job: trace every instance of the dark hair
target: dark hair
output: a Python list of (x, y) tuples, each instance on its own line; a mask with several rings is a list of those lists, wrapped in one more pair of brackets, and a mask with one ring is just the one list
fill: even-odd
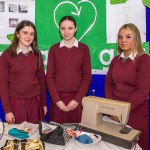
[(76, 29), (76, 19), (75, 21), (74, 17), (70, 16), (65, 16), (63, 17), (62, 17), (59, 23), (59, 28), (61, 24), (64, 20), (69, 20), (73, 22)]
[(40, 60), (41, 62), (40, 57), (40, 52), (38, 48), (37, 36), (37, 32), (35, 26), (31, 21), (27, 20), (24, 20), (20, 22), (17, 26), (14, 34), (14, 38), (10, 46), (6, 49), (9, 53), (10, 57), (14, 58), (17, 57), (17, 52), (16, 50), (18, 46), (19, 42), (19, 37), (18, 39), (17, 35), (20, 31), (21, 29), (27, 26), (32, 27), (34, 30), (34, 39), (32, 43), (31, 44), (32, 49), (35, 55), (37, 55), (39, 59), (39, 65), (38, 65), (40, 69)]

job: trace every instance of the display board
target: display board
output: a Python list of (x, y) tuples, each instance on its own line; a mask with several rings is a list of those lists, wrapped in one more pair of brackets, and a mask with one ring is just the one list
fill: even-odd
[[(146, 9), (142, 1), (128, 0), (126, 2), (117, 4), (111, 4), (109, 0), (104, 1), (104, 0), (99, 1), (93, 0), (56, 0), (58, 1), (50, 0), (42, 0), (38, 1), (30, 0), (25, 1), (23, 0), (7, 0), (3, 1), (0, 1), (3, 6), (4, 6), (4, 10), (1, 10), (0, 13), (1, 18), (4, 18), (5, 13), (9, 18), (13, 18), (13, 14), (19, 21), (23, 19), (28, 19), (34, 22), (36, 26), (38, 34), (38, 39), (39, 47), (42, 52), (44, 60), (45, 68), (46, 70), (47, 60), (47, 55), (50, 47), (55, 43), (60, 41), (61, 39), (58, 27), (59, 21), (62, 16), (69, 15), (73, 16), (77, 22), (77, 29), (76, 38), (80, 41), (88, 45), (90, 49), (91, 58), (92, 66), (92, 74), (106, 74), (110, 63), (113, 57), (117, 54), (116, 49), (116, 38), (118, 29), (121, 25), (125, 23), (132, 22), (138, 26), (141, 32), (143, 46), (148, 53), (149, 48), (149, 44), (145, 42), (146, 36)], [(0, 33), (8, 31), (5, 35), (5, 39), (13, 32), (7, 29), (14, 29), (15, 25), (12, 27), (6, 28), (8, 25), (8, 19), (7, 22), (1, 22), (0, 25), (1, 30)], [(2, 41), (1, 34), (0, 35), (0, 51), (3, 51), (7, 46), (8, 42)], [(18, 8), (22, 5), (22, 11)], [(35, 7), (35, 17), (33, 11)], [(5, 31), (1, 28), (5, 26)], [(139, 11), (135, 10), (135, 5), (137, 10)], [(121, 11), (122, 8), (125, 11)], [(9, 11), (11, 7), (11, 12)]]

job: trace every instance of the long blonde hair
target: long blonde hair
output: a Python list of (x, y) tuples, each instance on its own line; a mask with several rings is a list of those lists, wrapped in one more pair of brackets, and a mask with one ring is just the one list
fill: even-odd
[[(130, 30), (133, 36), (133, 40), (132, 49), (133, 53), (137, 53), (137, 56), (141, 56), (141, 55), (145, 54), (145, 52), (143, 48), (142, 47), (141, 38), (139, 30), (134, 24), (131, 23), (125, 24), (121, 26), (118, 32), (118, 36), (119, 34), (122, 29), (126, 29)], [(119, 47), (118, 40), (117, 43), (117, 47), (118, 53), (122, 53), (122, 49)]]

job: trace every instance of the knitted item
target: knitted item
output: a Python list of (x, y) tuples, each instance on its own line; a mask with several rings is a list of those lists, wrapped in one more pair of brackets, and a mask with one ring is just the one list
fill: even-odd
[(22, 131), (24, 130), (18, 130), (17, 128), (13, 128), (9, 130), (8, 133), (10, 135), (17, 138), (22, 139), (29, 138), (28, 132)]

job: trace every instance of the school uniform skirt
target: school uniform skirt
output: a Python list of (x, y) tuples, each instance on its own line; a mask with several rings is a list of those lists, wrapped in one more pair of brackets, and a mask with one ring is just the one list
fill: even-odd
[[(70, 112), (65, 112), (59, 109), (56, 104), (55, 105), (51, 99), (50, 108), (49, 115), (49, 119), (50, 121), (54, 121), (60, 123), (79, 123), (81, 120), (82, 111), (82, 107), (80, 103), (78, 106), (78, 107), (73, 110), (69, 111)], [(71, 100), (75, 100), (76, 94), (78, 93), (74, 92), (58, 92), (60, 99), (66, 104), (64, 105), (68, 105), (68, 104)]]
[(44, 109), (42, 105), (40, 100), (40, 96), (34, 96), (36, 97), (28, 98), (11, 98), (10, 103), (11, 103), (12, 113), (14, 114), (15, 118), (15, 122), (16, 124), (21, 123), (24, 121), (25, 121), (37, 124), (40, 121), (38, 120), (43, 120), (44, 118)]

